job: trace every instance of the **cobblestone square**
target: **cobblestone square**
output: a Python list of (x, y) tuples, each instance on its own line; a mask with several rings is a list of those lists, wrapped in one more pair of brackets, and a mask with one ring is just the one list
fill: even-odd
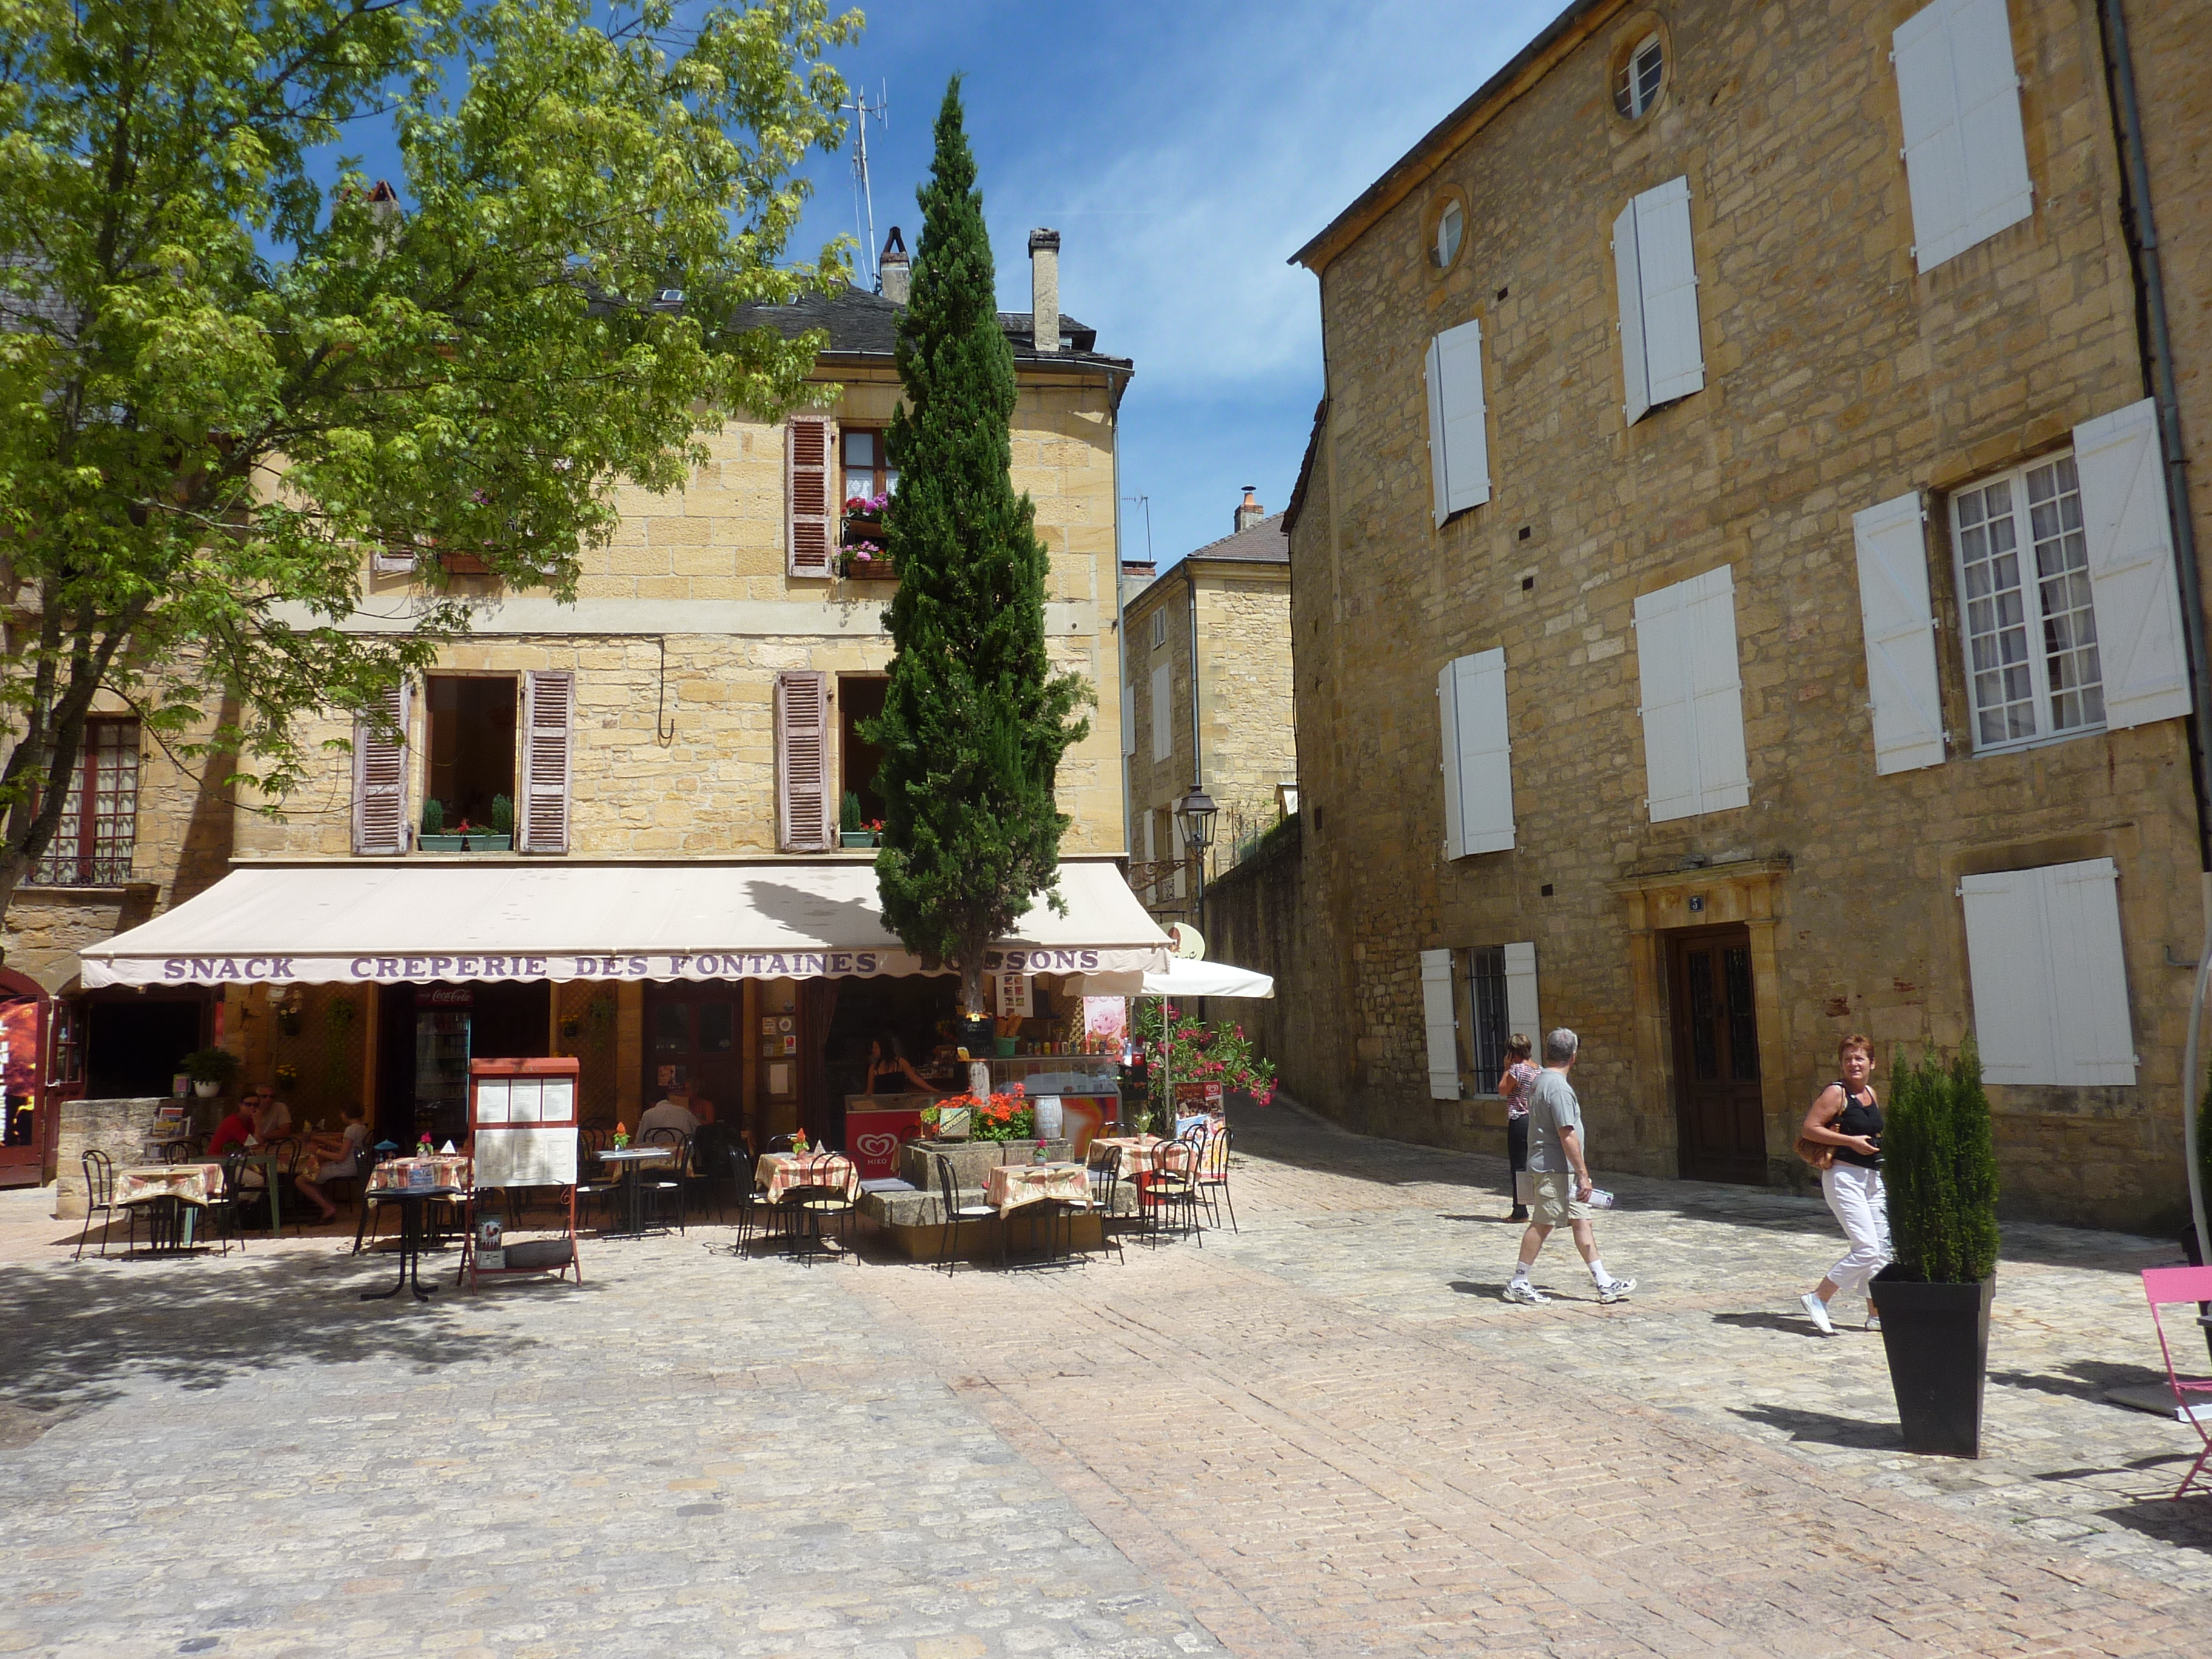
[(360, 1302), (392, 1267), (322, 1234), (191, 1261), (72, 1262), (38, 1194), (8, 1194), (1, 1209), (0, 1651), (42, 1654), (847, 1655), (869, 1659), (1052, 1656), (2187, 1654), (2212, 1642), (2212, 1497), (2167, 1498), (2198, 1443), (2186, 1426), (2106, 1403), (2105, 1389), (2160, 1374), (2135, 1269), (2174, 1256), (2158, 1241), (2040, 1226), (2008, 1228), (1993, 1327), (1985, 1457), (1971, 1464), (1903, 1455), (1877, 1335), (1817, 1336), (1794, 1304), (1841, 1248), (1819, 1203), (1770, 1191), (1618, 1178), (1622, 1207), (1599, 1223), (1607, 1266), (1642, 1282), (1632, 1302), (1601, 1308), (1562, 1237), (1538, 1269), (1550, 1307), (1500, 1303), (1519, 1228), (1504, 1222), (1498, 1161), (1351, 1136), (1285, 1105), (1241, 1123), (1233, 1188), (1239, 1227), (1048, 1271), (937, 1273), (881, 1255), (810, 1265), (732, 1255), (731, 1229), (585, 1245), (586, 1284), (456, 1292), (449, 1268), (432, 1304)]

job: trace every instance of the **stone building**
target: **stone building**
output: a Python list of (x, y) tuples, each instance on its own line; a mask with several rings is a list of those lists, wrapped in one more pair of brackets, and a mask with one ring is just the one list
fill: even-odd
[[(191, 1039), (232, 1046), (312, 1118), (363, 1099), (384, 1134), (409, 1140), (426, 1112), (452, 1115), (453, 1090), (426, 1080), (442, 1031), (465, 1015), (472, 1054), (576, 1054), (588, 1118), (630, 1115), (676, 1079), (763, 1136), (787, 1130), (839, 1094), (818, 1071), (830, 1033), (931, 1028), (918, 1010), (919, 979), (836, 977), (822, 941), (872, 898), (876, 755), (858, 725), (879, 709), (892, 647), (884, 614), (897, 579), (877, 550), (883, 499), (894, 485), (884, 436), (901, 392), (892, 354), (908, 274), (903, 252), (885, 250), (884, 289), (757, 308), (739, 321), (827, 337), (815, 370), (822, 400), (775, 425), (735, 414), (707, 441), (712, 457), (678, 494), (626, 491), (611, 544), (586, 552), (574, 604), (517, 592), (456, 563), (447, 577), (476, 600), (471, 633), (392, 698), (403, 744), (335, 712), (302, 736), (350, 744), (273, 817), (240, 811), (197, 856), (227, 882), (234, 945), (179, 945), (188, 913), (163, 914), (88, 969), (89, 1001), (142, 1006), (161, 996), (193, 1010)], [(1059, 769), (1068, 867), (1106, 868), (1122, 854), (1115, 423), (1133, 365), (1097, 351), (1094, 331), (1059, 312), (1056, 233), (1031, 237), (1036, 306), (1001, 318), (1017, 362), (1012, 483), (1030, 495), (1049, 560), (1046, 612), (1051, 658), (1097, 688), (1090, 733)], [(404, 628), (422, 577), (404, 558), (376, 558), (356, 629)], [(136, 868), (167, 870), (198, 820), (141, 793)], [(521, 935), (562, 914), (604, 925), (552, 962)], [(314, 927), (353, 927), (356, 955), (310, 973)], [(659, 935), (667, 961), (616, 934)], [(150, 889), (130, 921), (166, 909)], [(162, 1069), (184, 1034), (161, 1034)]]
[(1290, 556), (1282, 514), (1268, 515), (1247, 488), (1231, 534), (1194, 550), (1127, 602), (1123, 629), (1127, 660), (1122, 731), (1127, 776), (1131, 884), (1156, 916), (1196, 921), (1197, 874), (1174, 807), (1199, 781), (1218, 806), (1206, 878), (1235, 865), (1240, 854), (1279, 820), (1284, 792), (1297, 790), (1297, 745), (1290, 636)]
[(2187, 549), (2212, 542), (2212, 493), (2187, 495), (2179, 435), (2212, 432), (2212, 106), (2201, 76), (2202, 9), (2093, 0), (1854, 0), (1793, 8), (1738, 0), (1577, 0), (1296, 256), (1319, 276), (1328, 395), (1291, 516), (1303, 811), (1295, 855), (1224, 884), (1213, 939), (1284, 981), (1261, 1023), (1293, 1093), (1356, 1125), (1443, 1144), (1498, 1146), (1499, 1046), (1510, 1030), (1575, 1027), (1598, 1167), (1759, 1182), (1800, 1180), (1793, 1131), (1845, 1030), (1870, 1030), (1881, 1053), (1978, 1041), (2012, 1212), (2147, 1226), (2181, 1212), (2181, 1063), (2207, 828), (2191, 763), (2200, 577)]

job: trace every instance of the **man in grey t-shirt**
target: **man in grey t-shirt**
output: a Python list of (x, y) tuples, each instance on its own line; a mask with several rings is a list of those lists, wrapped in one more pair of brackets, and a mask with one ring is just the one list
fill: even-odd
[(1510, 1302), (1538, 1305), (1550, 1300), (1530, 1283), (1529, 1272), (1553, 1227), (1565, 1221), (1603, 1303), (1620, 1302), (1635, 1291), (1636, 1280), (1614, 1279), (1606, 1271), (1595, 1247), (1589, 1201), (1593, 1189), (1587, 1161), (1586, 1139), (1578, 1100), (1568, 1078), (1578, 1054), (1578, 1038), (1572, 1030), (1560, 1027), (1544, 1039), (1545, 1066), (1528, 1094), (1529, 1171), (1534, 1189), (1533, 1218), (1522, 1240), (1516, 1268), (1503, 1295)]

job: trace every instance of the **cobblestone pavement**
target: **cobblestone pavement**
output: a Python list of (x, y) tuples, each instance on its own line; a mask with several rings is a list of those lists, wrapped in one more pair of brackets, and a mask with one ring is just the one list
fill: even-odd
[(1624, 1207), (1599, 1223), (1608, 1267), (1643, 1283), (1633, 1302), (1601, 1309), (1561, 1238), (1538, 1273), (1561, 1299), (1535, 1310), (1497, 1300), (1520, 1230), (1503, 1222), (1497, 1162), (1353, 1137), (1285, 1108), (1242, 1126), (1234, 1184), (1240, 1227), (1060, 1271), (945, 1274), (883, 1259), (813, 1266), (732, 1258), (727, 1229), (586, 1247), (586, 1285), (440, 1295), (428, 1308), (356, 1299), (390, 1270), (311, 1237), (219, 1259), (70, 1264), (21, 1194), (0, 1204), (0, 1653), (726, 1654), (958, 1659), (1006, 1655), (2202, 1654), (2212, 1642), (2212, 1498), (2166, 1499), (2197, 1442), (2187, 1427), (2103, 1403), (2104, 1387), (2154, 1376), (2158, 1355), (2133, 1269), (2173, 1254), (2152, 1241), (2055, 1229), (2008, 1229), (1993, 1331), (1986, 1457), (1971, 1464), (1901, 1455), (1878, 1336), (1816, 1337), (1794, 1303), (1841, 1248), (1818, 1200), (1698, 1184), (1617, 1180)]

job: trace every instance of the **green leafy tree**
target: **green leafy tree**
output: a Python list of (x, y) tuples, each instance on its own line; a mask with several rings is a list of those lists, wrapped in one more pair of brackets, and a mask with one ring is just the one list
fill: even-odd
[[(465, 624), (441, 561), (467, 554), (508, 586), (573, 595), (581, 550), (608, 539), (619, 482), (662, 491), (682, 484), (722, 410), (775, 415), (800, 398), (818, 342), (718, 328), (732, 306), (832, 287), (843, 277), (842, 244), (816, 265), (776, 267), (805, 197), (793, 170), (810, 147), (838, 142), (843, 83), (823, 59), (860, 27), (815, 0), (716, 7), (679, 40), (671, 0), (607, 9), (573, 0), (0, 0), (0, 592), (9, 635), (0, 672), (0, 908), (51, 842), (96, 695), (122, 696), (157, 738), (213, 764), (271, 811), (313, 759), (299, 717), (319, 706), (364, 711)], [(361, 601), (367, 550), (412, 551), (429, 593), (411, 633), (346, 633), (337, 626)], [(317, 184), (319, 165), (357, 121), (391, 121), (404, 173), (392, 192), (341, 161), (334, 188)]]
[(1882, 1142), (1884, 1181), (1898, 1261), (1931, 1283), (1969, 1283), (1987, 1278), (1995, 1271), (2001, 1237), (1996, 1212), (1998, 1182), (1990, 1110), (1977, 1050), (1969, 1041), (1946, 1068), (1931, 1053), (1913, 1064), (1898, 1056)]
[(1018, 393), (1011, 346), (997, 319), (994, 264), (955, 76), (937, 118), (932, 178), (919, 193), (924, 222), (913, 261), (911, 301), (901, 321), (896, 358), (906, 396), (887, 438), (900, 483), (884, 518), (889, 550), (901, 585), (888, 610), (895, 647), (882, 714), (863, 730), (884, 752), (876, 783), (887, 805), (878, 873), (887, 925), (927, 962), (958, 963), (964, 1008), (981, 1012), (984, 952), (1043, 892), (1056, 907), (1059, 846), (1070, 819), (1057, 810), (1054, 788), (1060, 757), (1088, 732), (1074, 711), (1094, 695), (1079, 675), (1051, 671), (1042, 614), (1048, 558), (1033, 532), (1033, 503), (1011, 486), (1011, 423)]

